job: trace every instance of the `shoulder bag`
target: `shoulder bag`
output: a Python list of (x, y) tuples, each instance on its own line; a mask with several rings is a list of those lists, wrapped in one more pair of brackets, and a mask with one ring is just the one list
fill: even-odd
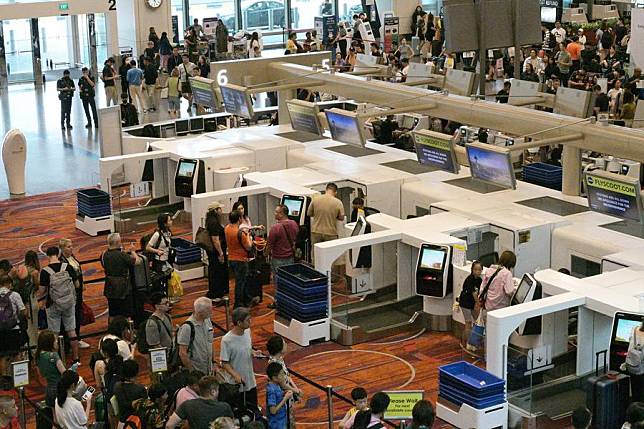
[(287, 239), (292, 250), (293, 255), (295, 263), (296, 262), (298, 262), (302, 260), (302, 251), (300, 248), (296, 247), (294, 242), (291, 238), (285, 224), (281, 223)]
[(497, 274), (501, 271), (503, 267), (498, 267), (494, 274), (491, 276), (483, 289), (479, 295), (479, 300), (481, 308), (485, 309), (485, 302), (487, 298), (489, 288)]

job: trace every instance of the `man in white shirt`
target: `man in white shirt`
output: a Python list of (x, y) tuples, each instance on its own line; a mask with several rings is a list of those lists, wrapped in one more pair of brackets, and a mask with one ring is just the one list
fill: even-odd
[(186, 52), (182, 56), (182, 63), (178, 67), (180, 74), (181, 92), (184, 98), (189, 101), (188, 108), (189, 114), (192, 110), (192, 91), (189, 82), (189, 77), (194, 77), (194, 71), (197, 67), (195, 64), (189, 61), (189, 56)]
[(558, 20), (555, 24), (555, 28), (551, 29), (551, 34), (554, 35), (555, 39), (557, 43), (558, 44), (564, 41), (566, 36), (566, 31), (565, 29), (561, 27), (561, 24)]

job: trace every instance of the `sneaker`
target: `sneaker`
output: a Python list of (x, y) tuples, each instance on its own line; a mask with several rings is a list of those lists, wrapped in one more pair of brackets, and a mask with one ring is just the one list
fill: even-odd
[(90, 348), (90, 344), (82, 340), (81, 339), (78, 343), (79, 348), (81, 349), (85, 349)]

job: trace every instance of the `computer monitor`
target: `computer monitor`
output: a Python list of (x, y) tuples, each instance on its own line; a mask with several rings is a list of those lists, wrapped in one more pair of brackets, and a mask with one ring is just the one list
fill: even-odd
[(364, 128), (362, 122), (358, 117), (356, 113), (346, 111), (338, 109), (331, 109), (324, 112), (326, 116), (330, 131), (333, 139), (339, 142), (360, 147), (364, 147), (366, 143), (364, 135)]
[(541, 7), (541, 22), (544, 23), (555, 23), (557, 20), (557, 8), (555, 7)]
[(323, 133), (318, 117), (319, 110), (315, 103), (308, 102), (301, 100), (294, 99), (286, 102), (290, 118), (292, 128), (298, 131), (309, 132), (307, 133), (322, 135)]
[(407, 114), (403, 114), (403, 119), (401, 124), (401, 128), (409, 130), (413, 130), (418, 123), (418, 118), (414, 116)]
[(420, 260), (419, 264), (420, 268), (430, 269), (437, 270), (442, 270), (445, 263), (447, 253), (444, 248), (432, 247), (434, 248), (427, 247), (421, 248), (421, 253), (419, 259)]
[[(533, 274), (525, 273), (520, 283), (516, 289), (511, 299), (511, 305), (517, 305), (534, 301), (542, 298), (541, 284), (534, 278)], [(516, 331), (520, 335), (537, 335), (541, 333), (541, 316), (530, 318), (520, 324)]]
[(171, 138), (176, 137), (176, 131), (175, 124), (174, 122), (169, 124), (164, 124), (160, 126), (161, 130), (160, 133), (160, 137), (163, 138)]
[(626, 355), (628, 351), (630, 339), (634, 331), (640, 328), (644, 322), (644, 314), (638, 313), (617, 312), (613, 319), (611, 339), (609, 349), (610, 349), (609, 364), (610, 369), (614, 370), (618, 370), (621, 364), (625, 362)]
[(288, 215), (289, 219), (293, 220), (300, 225), (304, 225), (306, 221), (307, 197), (303, 196), (293, 195), (283, 195), (281, 200), (281, 204), (287, 207), (289, 212)]
[(514, 170), (512, 164), (510, 151), (507, 149), (481, 143), (466, 144), (467, 154), (470, 166), (472, 178), (492, 185), (510, 189), (516, 189), (516, 182)]
[(451, 246), (424, 243), (420, 246), (416, 270), (416, 294), (418, 295), (439, 298), (443, 298), (449, 294), (452, 288), (450, 275), (451, 257)]
[(589, 208), (594, 211), (636, 222), (642, 222), (642, 212), (641, 189), (640, 184), (638, 179), (633, 177), (611, 173), (601, 170), (589, 172), (585, 174), (584, 182), (586, 186)]
[(453, 138), (449, 135), (427, 130), (423, 130), (416, 132), (412, 132), (412, 134), (419, 163), (435, 167), (453, 173), (458, 173), (460, 167), (456, 159), (454, 148), (454, 143)]
[(177, 177), (182, 178), (193, 178), (197, 162), (196, 160), (181, 159), (178, 166), (177, 171)]
[(221, 85), (220, 88), (222, 95), (224, 107), (227, 112), (244, 118), (251, 119), (254, 115), (252, 103), (250, 97), (245, 88), (237, 85), (228, 84), (226, 85)]
[(175, 122), (176, 135), (186, 134), (189, 132), (190, 120), (186, 119), (184, 120), (176, 120)]
[(204, 130), (204, 119), (201, 117), (190, 118), (190, 132), (203, 132)]
[(205, 106), (215, 110), (219, 109), (222, 104), (218, 93), (216, 89), (216, 82), (211, 79), (200, 77), (190, 77), (189, 82), (192, 92), (193, 98), (193, 102), (199, 105)]

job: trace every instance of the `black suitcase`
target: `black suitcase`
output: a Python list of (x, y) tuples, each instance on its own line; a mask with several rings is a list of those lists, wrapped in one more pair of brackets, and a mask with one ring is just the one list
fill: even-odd
[(150, 267), (148, 257), (141, 253), (140, 252), (139, 256), (142, 260), (140, 264), (136, 264), (133, 269), (134, 271), (134, 286), (137, 292), (143, 293), (145, 294), (150, 292), (152, 285), (152, 279), (150, 271)]
[(36, 429), (53, 429), (53, 410), (51, 407), (47, 407), (44, 403), (39, 403), (36, 418)]
[[(628, 407), (630, 399), (630, 376), (613, 371), (606, 372), (607, 368), (607, 349), (596, 354), (596, 365), (595, 376), (588, 377), (586, 389), (586, 400), (587, 408), (592, 412), (592, 429), (620, 429), (626, 418), (626, 408)], [(603, 354), (604, 358), (604, 374), (599, 375), (599, 356)]]

